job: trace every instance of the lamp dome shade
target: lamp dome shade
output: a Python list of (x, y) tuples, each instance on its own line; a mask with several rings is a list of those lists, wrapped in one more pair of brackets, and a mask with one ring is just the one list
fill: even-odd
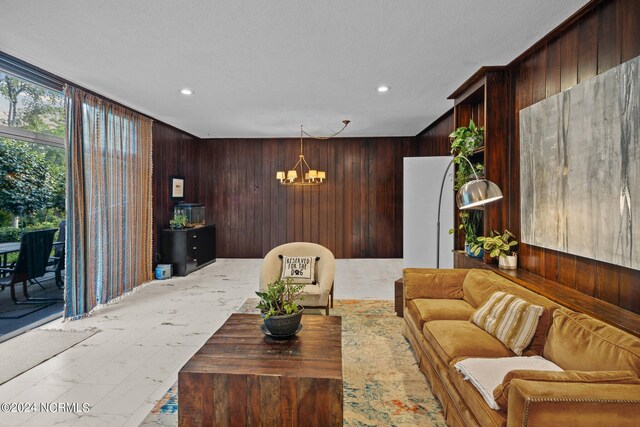
[(488, 180), (480, 179), (482, 180), (473, 180), (466, 183), (460, 188), (456, 196), (456, 202), (459, 209), (467, 209), (479, 206), (501, 199), (503, 196), (499, 187), (494, 183)]

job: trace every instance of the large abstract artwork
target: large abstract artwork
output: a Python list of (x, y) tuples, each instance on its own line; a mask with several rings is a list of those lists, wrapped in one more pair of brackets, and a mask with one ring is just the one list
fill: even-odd
[(640, 92), (639, 72), (640, 56), (617, 67), (520, 111), (521, 240), (525, 243), (640, 270)]

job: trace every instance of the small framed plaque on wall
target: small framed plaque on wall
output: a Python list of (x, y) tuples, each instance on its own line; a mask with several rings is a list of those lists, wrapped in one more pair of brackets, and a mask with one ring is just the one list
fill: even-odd
[(176, 201), (180, 201), (184, 200), (184, 176), (171, 176), (170, 178), (171, 186), (170, 190), (171, 200)]

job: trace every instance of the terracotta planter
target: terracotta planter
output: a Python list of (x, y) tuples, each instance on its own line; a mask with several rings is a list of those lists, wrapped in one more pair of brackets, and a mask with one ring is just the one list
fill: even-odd
[(511, 256), (500, 256), (499, 259), (499, 268), (506, 269), (517, 269), (517, 255), (513, 255)]

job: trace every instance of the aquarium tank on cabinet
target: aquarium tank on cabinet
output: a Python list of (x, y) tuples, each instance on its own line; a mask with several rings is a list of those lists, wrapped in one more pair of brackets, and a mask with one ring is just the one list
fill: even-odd
[(187, 220), (186, 227), (196, 227), (205, 225), (205, 206), (201, 204), (191, 203), (180, 203), (176, 205), (175, 204), (173, 212), (175, 218), (176, 215), (182, 215), (186, 216)]

